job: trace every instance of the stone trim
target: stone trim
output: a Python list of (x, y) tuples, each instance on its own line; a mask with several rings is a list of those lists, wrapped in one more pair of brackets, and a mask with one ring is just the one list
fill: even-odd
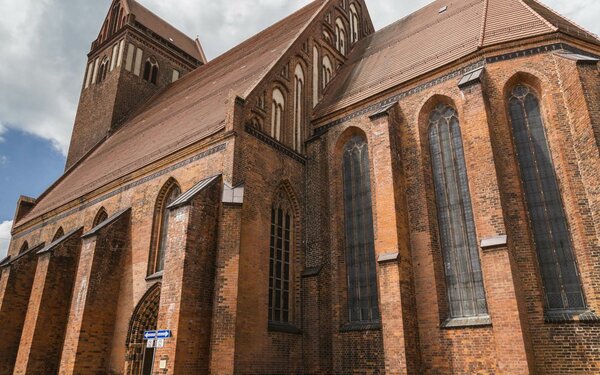
[(377, 262), (380, 264), (388, 263), (396, 261), (398, 261), (400, 257), (398, 252), (394, 253), (388, 253), (379, 255)]
[(58, 246), (80, 231), (83, 230), (83, 226), (73, 230), (69, 232), (60, 238), (56, 240), (50, 244), (39, 251), (36, 253), (39, 255), (53, 250)]
[(148, 281), (153, 281), (162, 279), (164, 272), (165, 271), (160, 271), (148, 276), (147, 276), (145, 280)]
[(269, 321), (268, 324), (268, 331), (271, 332), (277, 332), (295, 334), (302, 334), (302, 330), (297, 327), (294, 325), (289, 323), (285, 323)]
[(382, 325), (380, 321), (376, 321), (374, 322), (353, 322), (347, 323), (342, 326), (339, 331), (340, 333), (360, 331), (378, 331), (382, 329)]
[(470, 317), (458, 318), (450, 318), (445, 321), (441, 324), (441, 328), (451, 329), (456, 328), (482, 327), (491, 326), (492, 324), (491, 318), (488, 314), (483, 316)]
[(597, 315), (595, 311), (587, 309), (589, 310), (566, 310), (554, 311), (550, 310), (545, 312), (544, 317), (545, 323), (551, 324), (570, 323), (586, 323), (590, 324), (592, 323), (596, 324), (600, 323), (600, 316)]
[(501, 235), (499, 236), (489, 237), (482, 239), (480, 245), (483, 251), (490, 250), (500, 247), (506, 246), (508, 241), (507, 240), (507, 235)]
[(9, 266), (23, 258), (32, 253), (36, 253), (43, 248), (44, 248), (45, 244), (43, 241), (42, 243), (38, 245), (33, 247), (13, 258), (9, 256), (4, 260), (2, 264), (0, 264), (0, 268), (4, 268)]
[(81, 205), (71, 209), (48, 220), (34, 226), (22, 232), (13, 235), (13, 239), (21, 238), (39, 229), (55, 223), (69, 216), (106, 200), (140, 185), (141, 185), (186, 166), (194, 162), (205, 158), (209, 156), (222, 151), (226, 149), (226, 143), (222, 143), (206, 151), (202, 152), (162, 170), (156, 172), (140, 179), (124, 185), (117, 189), (101, 196)]
[(295, 160), (304, 165), (306, 164), (306, 158), (300, 154), (269, 136), (261, 131), (250, 126), (246, 125), (245, 127), (245, 131), (259, 140), (268, 145), (274, 149)]
[(303, 278), (315, 277), (319, 275), (322, 269), (322, 266), (318, 266), (316, 267), (310, 267), (305, 269), (301, 274)]
[(220, 174), (202, 180), (190, 189), (184, 193), (170, 205), (167, 208), (171, 210), (185, 206), (191, 204), (191, 201), (201, 192), (205, 189), (212, 185), (221, 175)]
[(120, 219), (122, 216), (131, 211), (131, 208), (129, 207), (118, 212), (104, 221), (88, 232), (82, 235), (82, 238), (85, 239), (97, 235), (99, 231)]

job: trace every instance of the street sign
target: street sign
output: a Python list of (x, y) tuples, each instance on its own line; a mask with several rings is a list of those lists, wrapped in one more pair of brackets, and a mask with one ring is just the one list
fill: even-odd
[(158, 337), (157, 335), (157, 331), (145, 331), (144, 334), (144, 339), (148, 340), (152, 339), (156, 339)]
[(167, 338), (171, 338), (172, 337), (172, 333), (171, 330), (159, 330), (158, 332), (157, 330), (156, 338), (163, 339)]

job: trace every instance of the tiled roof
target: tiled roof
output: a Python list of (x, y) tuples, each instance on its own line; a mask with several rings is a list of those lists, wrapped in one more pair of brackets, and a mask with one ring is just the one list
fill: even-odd
[(314, 118), (319, 118), (359, 102), (464, 57), (484, 47), (500, 43), (548, 34), (558, 31), (593, 43), (600, 44), (595, 36), (557, 14), (534, 0), (438, 0), (357, 43), (347, 61), (330, 84), (322, 101), (315, 110)]
[(145, 7), (134, 0), (125, 0), (129, 12), (135, 15), (136, 21), (154, 32), (164, 39), (172, 43), (189, 55), (200, 61), (205, 62), (205, 58), (199, 43), (186, 35), (168, 23)]
[(319, 11), (326, 0), (317, 0), (234, 48), (183, 77), (155, 97), (134, 117), (82, 161), (70, 170), (39, 198), (31, 212), (16, 224), (16, 227), (51, 210), (74, 200), (105, 185), (201, 140), (223, 129), (228, 104), (226, 102), (232, 93), (245, 98), (291, 45)]

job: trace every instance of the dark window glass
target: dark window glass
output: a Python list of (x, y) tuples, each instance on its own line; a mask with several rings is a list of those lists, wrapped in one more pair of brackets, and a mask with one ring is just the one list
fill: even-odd
[(368, 147), (365, 139), (357, 135), (345, 145), (343, 159), (343, 187), (345, 214), (345, 234), (348, 292), (349, 322), (374, 322), (380, 320), (378, 300), (374, 239)]
[(158, 66), (154, 65), (152, 68), (151, 81), (151, 83), (155, 84), (157, 83), (158, 75), (159, 69), (158, 71)]
[(449, 303), (450, 317), (454, 318), (487, 315), (487, 307), (470, 196), (458, 116), (454, 108), (441, 103), (433, 111), (430, 118), (429, 139), (441, 245), (443, 256)]
[(151, 65), (150, 61), (146, 61), (145, 65), (144, 66), (143, 79), (149, 82), (150, 82), (152, 70), (152, 63)]
[(292, 223), (292, 216), (288, 209), (282, 207), (272, 208), (271, 223), (270, 256), (269, 271), (269, 321), (288, 323), (290, 320), (290, 282), (291, 277), (290, 270), (291, 259)]
[(547, 307), (553, 310), (582, 309), (586, 306), (581, 286), (562, 200), (551, 157), (541, 116), (539, 101), (536, 95), (527, 86), (519, 85), (513, 89), (509, 102), (509, 108), (514, 138), (524, 192), (545, 290)]
[(160, 235), (158, 241), (158, 250), (156, 253), (156, 268), (154, 272), (159, 272), (165, 269), (165, 253), (167, 249), (167, 236), (169, 229), (169, 214), (170, 210), (168, 208), (170, 204), (174, 202), (181, 195), (181, 191), (178, 186), (173, 186), (167, 194), (165, 199), (163, 203), (161, 216), (160, 223)]

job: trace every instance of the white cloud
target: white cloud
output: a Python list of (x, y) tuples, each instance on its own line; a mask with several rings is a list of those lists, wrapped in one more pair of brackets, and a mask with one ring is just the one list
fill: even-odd
[(2, 141), (3, 143), (5, 139), (3, 137), (4, 133), (8, 130), (7, 129), (1, 122), (0, 124), (0, 144)]
[(0, 165), (4, 165), (8, 164), (8, 160), (9, 161), (8, 157), (4, 155), (0, 155)]
[(10, 232), (12, 227), (13, 221), (5, 221), (0, 224), (0, 260), (4, 258), (7, 254), (11, 236)]
[[(0, 27), (0, 55), (3, 59), (0, 68), (0, 141), (4, 127), (16, 128), (49, 140), (60, 152), (66, 153), (80, 92), (89, 46), (96, 37), (109, 6), (109, 1), (53, 0), (0, 0), (0, 14), (4, 15)], [(213, 58), (304, 5), (311, 0), (244, 0), (226, 1), (204, 0), (140, 0), (143, 4), (192, 37), (199, 36), (209, 58)], [(600, 12), (600, 0), (545, 0), (547, 4), (599, 35), (600, 25), (595, 19)], [(395, 21), (426, 4), (429, 0), (400, 1), (396, 0), (365, 0), (377, 29)]]

